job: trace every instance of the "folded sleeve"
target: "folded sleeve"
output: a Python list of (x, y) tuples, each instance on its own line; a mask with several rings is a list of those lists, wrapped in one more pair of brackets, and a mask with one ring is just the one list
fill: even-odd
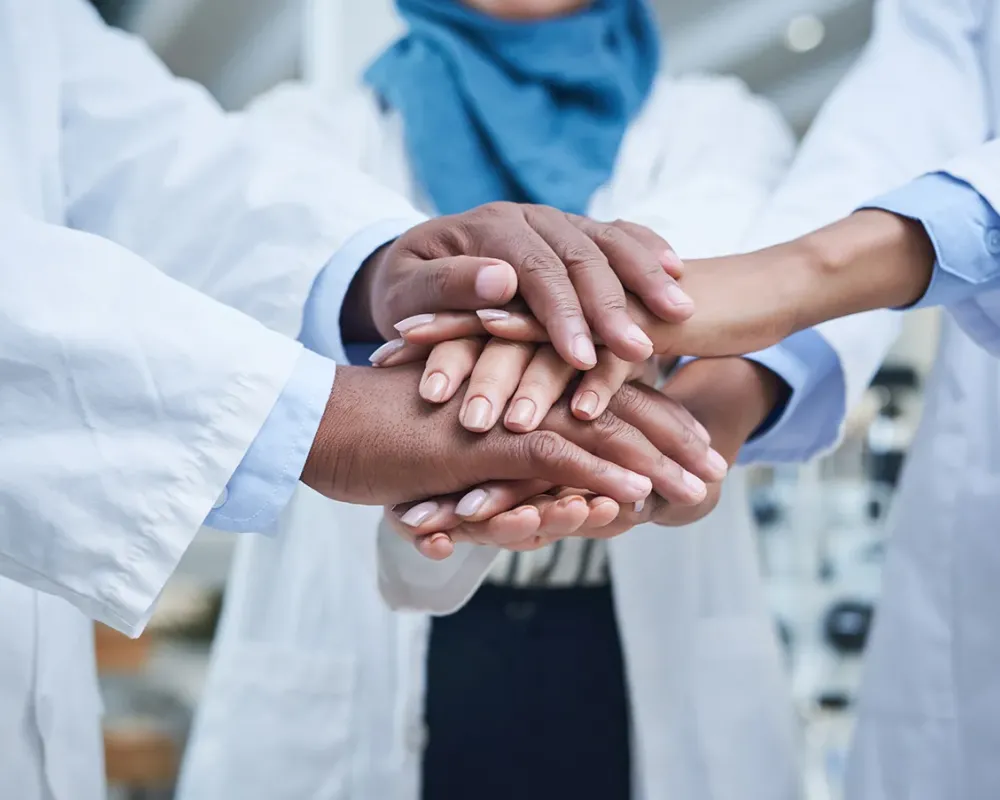
[(817, 331), (810, 329), (793, 335), (776, 346), (744, 356), (768, 368), (784, 381), (791, 390), (785, 406), (776, 412), (746, 444), (740, 454), (739, 463), (765, 462), (770, 463), (804, 461), (834, 446), (838, 440), (840, 423), (845, 413), (845, 383), (840, 360), (835, 350)]
[(1000, 217), (989, 201), (971, 185), (946, 173), (940, 172), (925, 175), (868, 203), (864, 207), (882, 209), (921, 223), (933, 244), (936, 256), (936, 263), (928, 290), (915, 307), (956, 305), (983, 291), (1000, 288)]

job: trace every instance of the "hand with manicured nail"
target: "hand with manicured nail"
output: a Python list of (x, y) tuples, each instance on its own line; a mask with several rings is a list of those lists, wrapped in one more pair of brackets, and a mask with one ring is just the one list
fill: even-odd
[[(410, 539), (428, 558), (441, 559), (450, 555), (454, 542), (492, 543), (507, 546), (537, 546), (567, 535), (609, 538), (623, 534), (636, 525), (650, 521), (667, 526), (687, 525), (708, 515), (718, 503), (722, 489), (721, 482), (708, 482), (702, 501), (692, 504), (672, 503), (655, 493), (639, 503), (621, 504), (577, 490), (552, 490), (536, 483), (524, 484), (506, 482), (484, 486), (462, 497), (446, 498), (410, 513), (409, 505), (387, 513), (396, 531)], [(740, 449), (771, 413), (786, 400), (788, 390), (781, 379), (765, 367), (742, 358), (721, 358), (693, 361), (676, 371), (663, 389), (664, 395), (689, 409), (705, 439), (711, 438), (713, 449), (730, 465), (734, 464)], [(572, 531), (566, 532), (565, 522), (528, 511), (540, 489), (557, 498), (575, 496), (588, 504), (587, 517)], [(504, 513), (511, 509), (518, 510), (517, 514)], [(552, 509), (551, 500), (543, 509)]]
[(361, 504), (393, 504), (466, 490), (488, 481), (539, 479), (554, 485), (575, 485), (622, 502), (634, 502), (648, 495), (653, 488), (688, 498), (692, 491), (678, 477), (679, 466), (665, 458), (653, 443), (626, 421), (608, 416), (590, 424), (577, 421), (563, 404), (548, 414), (539, 431), (519, 435), (498, 427), (484, 434), (473, 434), (461, 427), (456, 417), (460, 399), (438, 406), (429, 406), (418, 395), (419, 365), (382, 370), (340, 366), (326, 410), (302, 474), (303, 482), (331, 498)]
[[(557, 515), (564, 504), (571, 504), (563, 489), (555, 489), (559, 501), (553, 506), (547, 499), (556, 483), (535, 481), (503, 481), (479, 486), (472, 491), (396, 507), (389, 513), (397, 528), (416, 542), (424, 554), (435, 559), (450, 556), (452, 541), (490, 542), (505, 547), (525, 545), (535, 546), (552, 538), (569, 535), (606, 536), (622, 532), (603, 527), (619, 516), (617, 508), (629, 509), (629, 519), (642, 522), (653, 510), (625, 502), (578, 489), (570, 490), (570, 497), (580, 497), (587, 509), (577, 507), (580, 518), (572, 525)], [(645, 437), (653, 449), (641, 457), (637, 451), (634, 457), (651, 459), (642, 464), (632, 461), (627, 463), (652, 478), (655, 493), (676, 507), (701, 505), (729, 468), (725, 458), (709, 446), (707, 430), (675, 400), (639, 384), (626, 384), (612, 399), (609, 409), (592, 422), (577, 422), (585, 428), (615, 432), (615, 437)], [(566, 413), (564, 400), (559, 413)], [(528, 506), (540, 506), (534, 513)]]
[[(626, 223), (601, 223), (545, 207), (500, 202), (487, 205), (462, 214), (438, 218), (419, 225), (370, 257), (353, 283), (344, 307), (342, 326), (346, 339), (370, 342), (376, 334), (388, 340), (434, 321), (434, 314), (466, 310), (501, 308), (517, 294), (542, 327), (557, 353), (576, 369), (589, 369), (597, 365), (594, 334), (618, 357), (630, 361), (643, 361), (652, 354), (652, 343), (626, 312), (626, 291), (637, 297), (654, 317), (678, 323), (693, 313), (691, 301), (675, 283), (681, 264), (667, 243), (647, 228)], [(394, 344), (380, 354), (384, 359), (400, 346)]]

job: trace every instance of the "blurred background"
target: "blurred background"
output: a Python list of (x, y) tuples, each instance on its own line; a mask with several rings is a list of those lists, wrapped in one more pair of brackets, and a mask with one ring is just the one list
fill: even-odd
[[(909, 316), (897, 348), (848, 426), (847, 439), (838, 451), (803, 469), (757, 470), (753, 503), (760, 530), (760, 552), (805, 731), (809, 800), (837, 799), (861, 657), (874, 612), (893, 491), (920, 409), (922, 383), (936, 344), (937, 320), (934, 311)], [(398, 32), (390, 0), (93, 0), (109, 22), (142, 34), (175, 72), (203, 83), (225, 107), (235, 109), (282, 80), (304, 77), (330, 93), (352, 84), (363, 65)], [(169, 798), (190, 715), (199, 695), (228, 568), (232, 538), (204, 530), (164, 596), (149, 632), (135, 644), (105, 630), (99, 631), (99, 658), (109, 713), (107, 725), (108, 772), (115, 797)], [(667, 39), (666, 57), (672, 70), (733, 73), (776, 103), (800, 135), (865, 42), (870, 30), (871, 0), (655, 0)]]

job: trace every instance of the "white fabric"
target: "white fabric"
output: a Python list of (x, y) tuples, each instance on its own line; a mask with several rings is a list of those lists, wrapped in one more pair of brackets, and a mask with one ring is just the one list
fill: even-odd
[[(300, 800), (371, 797), (416, 800), (421, 756), (422, 691), (427, 622), (424, 616), (390, 617), (374, 594), (360, 589), (353, 604), (340, 599), (344, 560), (326, 555), (333, 539), (370, 537), (379, 520), (372, 510), (316, 503), (304, 492), (277, 540), (242, 539), (209, 685), (202, 702), (180, 788), (180, 800)], [(750, 786), (755, 800), (793, 800), (799, 793), (793, 713), (771, 621), (763, 599), (742, 472), (730, 476), (719, 509), (705, 521), (681, 530), (647, 526), (611, 543), (611, 561), (635, 724), (634, 748), (637, 800), (745, 800)], [(602, 219), (626, 218), (652, 225), (673, 241), (683, 257), (734, 250), (787, 163), (793, 143), (777, 113), (731, 80), (694, 77), (660, 82), (645, 113), (628, 132), (613, 180), (595, 199), (590, 213)], [(405, 160), (399, 119), (385, 116), (363, 91), (334, 103), (336, 113), (302, 112), (301, 92), (291, 88), (264, 100), (264, 106), (306, 142), (333, 141), (393, 188), (418, 200)], [(447, 562), (429, 562), (391, 532), (378, 535), (380, 585), (391, 605), (446, 613), (460, 606), (483, 578), (495, 556), (494, 548), (462, 546)], [(270, 616), (266, 628), (250, 623), (260, 612)], [(363, 698), (354, 687), (368, 681)]]
[(201, 89), (172, 79), (141, 44), (106, 28), (83, 0), (0, 0), (0, 342), (0, 747), (0, 795), (19, 800), (97, 800), (104, 797), (98, 699), (94, 672), (90, 615), (133, 635), (140, 632), (163, 585), (265, 419), (302, 351), (294, 341), (307, 293), (318, 271), (345, 240), (382, 219), (416, 214), (407, 204), (332, 161), (329, 146), (310, 154), (274, 142), (253, 120), (224, 116)]
[[(997, 351), (1000, 304), (994, 294), (976, 298), (980, 325), (968, 326), (974, 308), (961, 308), (967, 329), (977, 332), (976, 344), (947, 316), (944, 322), (937, 363), (927, 383), (925, 411), (897, 495), (881, 601), (869, 647), (845, 796), (851, 800), (989, 800), (1000, 797), (1000, 672), (1000, 629), (997, 620), (1000, 551), (995, 526), (1000, 508), (1000, 365), (977, 344)], [(985, 142), (996, 133), (1000, 116), (1000, 6), (992, 0), (885, 0), (877, 5), (875, 33), (862, 59), (832, 97), (815, 124), (790, 177), (767, 216), (770, 228), (791, 235), (822, 223), (926, 170), (944, 169), (976, 186), (995, 205), (999, 200), (997, 144)], [(821, 332), (839, 349), (850, 381), (858, 389), (889, 347), (894, 327), (885, 311), (821, 325)]]

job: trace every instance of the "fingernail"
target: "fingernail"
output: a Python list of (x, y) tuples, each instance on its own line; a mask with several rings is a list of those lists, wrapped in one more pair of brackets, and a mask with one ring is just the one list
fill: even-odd
[(629, 327), (626, 332), (626, 337), (632, 342), (639, 345), (652, 352), (653, 344), (649, 337), (643, 331), (639, 326), (633, 323)]
[(728, 463), (722, 455), (713, 449), (709, 448), (706, 457), (707, 464), (712, 471), (720, 476), (720, 478), (725, 476), (728, 471)]
[(626, 478), (626, 484), (630, 490), (636, 494), (641, 499), (648, 497), (652, 490), (652, 484), (649, 478), (631, 472)]
[(492, 405), (485, 397), (477, 396), (472, 399), (467, 406), (463, 418), (463, 424), (468, 429), (478, 431), (484, 431), (489, 427), (489, 423), (492, 412)]
[(706, 484), (696, 476), (685, 470), (683, 473), (683, 482), (691, 491), (694, 495), (699, 496), (707, 492)]
[(388, 342), (379, 347), (369, 358), (370, 362), (373, 366), (378, 366), (392, 355), (396, 353), (404, 347), (405, 343), (402, 339), (397, 339)]
[(482, 309), (475, 312), (479, 318), (481, 320), (485, 322), (504, 321), (511, 316), (508, 312), (497, 309)]
[(683, 269), (684, 265), (682, 261), (675, 251), (668, 249), (662, 254), (660, 259), (661, 265), (667, 268)]
[(700, 438), (707, 442), (711, 442), (711, 436), (709, 432), (706, 427), (696, 420), (693, 420), (694, 427)]
[(448, 386), (448, 379), (443, 373), (435, 372), (429, 375), (425, 380), (421, 389), (421, 396), (428, 401), (439, 402), (443, 400)]
[(675, 284), (670, 284), (666, 287), (665, 294), (668, 301), (675, 306), (689, 306), (693, 305), (693, 301), (690, 296), (685, 293), (680, 287)]
[(485, 490), (477, 488), (466, 494), (457, 504), (455, 510), (456, 515), (464, 517), (472, 516), (480, 509), (488, 498), (488, 494)]
[(576, 411), (589, 419), (595, 415), (599, 404), (599, 397), (594, 391), (585, 391), (580, 395), (575, 404)]
[(414, 315), (400, 321), (393, 326), (401, 335), (416, 328), (430, 323), (434, 321), (436, 315), (432, 313)]
[(483, 300), (492, 301), (506, 300), (512, 271), (512, 267), (505, 263), (499, 262), (481, 267), (475, 279), (475, 287), (476, 295)]
[(634, 513), (641, 513), (644, 507), (646, 502), (645, 498), (639, 500), (634, 503)]
[(419, 504), (408, 510), (399, 520), (404, 524), (411, 527), (417, 527), (433, 514), (438, 508), (438, 504), (432, 501), (428, 501)]
[(596, 353), (592, 341), (585, 335), (579, 333), (574, 339), (571, 349), (573, 356), (581, 363), (590, 366), (596, 365)]
[(508, 424), (526, 428), (531, 426), (536, 410), (536, 404), (531, 400), (527, 398), (520, 398), (514, 404), (509, 412), (507, 420)]

